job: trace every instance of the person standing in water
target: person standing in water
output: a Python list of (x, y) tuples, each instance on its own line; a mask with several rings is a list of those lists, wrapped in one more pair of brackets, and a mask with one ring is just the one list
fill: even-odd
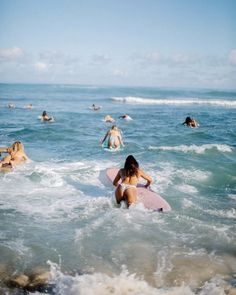
[[(113, 182), (113, 185), (117, 187), (115, 193), (116, 201), (119, 205), (121, 201), (125, 201), (126, 202), (128, 207), (132, 204), (137, 202), (137, 186), (139, 178), (141, 177), (147, 181), (145, 187), (148, 188), (152, 182), (152, 178), (139, 168), (139, 164), (136, 160), (132, 155), (129, 155), (126, 159), (124, 166), (124, 168), (120, 169), (117, 174)], [(121, 182), (119, 185), (119, 180), (121, 180)]]
[(109, 131), (106, 134), (101, 143), (102, 144), (104, 143), (107, 138), (108, 140), (108, 148), (110, 149), (114, 148), (116, 149), (120, 147), (120, 146), (124, 146), (120, 130), (118, 128), (116, 125), (113, 125)]

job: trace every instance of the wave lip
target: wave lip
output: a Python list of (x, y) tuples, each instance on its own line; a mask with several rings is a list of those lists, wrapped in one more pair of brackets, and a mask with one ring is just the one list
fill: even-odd
[(173, 151), (178, 151), (186, 153), (189, 152), (194, 152), (200, 154), (204, 153), (206, 150), (215, 149), (216, 149), (221, 152), (232, 152), (233, 150), (233, 148), (225, 144), (205, 144), (200, 146), (194, 145), (189, 145), (191, 146), (186, 145), (172, 146), (163, 146), (157, 147), (159, 146), (149, 146), (148, 149), (150, 150), (154, 150)]
[(234, 100), (225, 100), (199, 99), (195, 98), (181, 99), (155, 99), (138, 97), (128, 96), (126, 97), (111, 97), (112, 100), (117, 102), (124, 103), (132, 104), (151, 105), (213, 105), (217, 106), (226, 107), (236, 108), (236, 101)]

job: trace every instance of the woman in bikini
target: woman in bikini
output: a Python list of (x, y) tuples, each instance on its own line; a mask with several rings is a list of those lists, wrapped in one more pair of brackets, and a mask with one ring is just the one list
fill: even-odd
[(108, 148), (110, 149), (114, 148), (116, 149), (120, 147), (120, 146), (124, 146), (122, 139), (121, 133), (117, 126), (115, 125), (113, 125), (109, 131), (106, 134), (101, 143), (102, 144), (108, 137)]
[(6, 152), (9, 154), (3, 158), (0, 162), (0, 168), (11, 168), (16, 165), (24, 163), (28, 158), (24, 151), (24, 149), (23, 144), (19, 141), (18, 141), (14, 143), (10, 147), (6, 149)]
[[(146, 188), (149, 187), (152, 182), (152, 178), (139, 168), (139, 165), (135, 158), (131, 155), (129, 155), (126, 159), (124, 166), (124, 168), (120, 169), (117, 174), (113, 182), (113, 185), (117, 187), (115, 193), (116, 200), (119, 205), (121, 201), (126, 201), (127, 204), (129, 208), (129, 206), (137, 201), (137, 187), (138, 181), (140, 177), (144, 178), (147, 182), (145, 186)], [(119, 183), (120, 178), (121, 179), (121, 183), (119, 185)]]
[(16, 165), (21, 164), (28, 160), (28, 158), (24, 151), (24, 147), (22, 143), (19, 141), (18, 141), (13, 144), (13, 148), (15, 151), (12, 156), (10, 161), (13, 166)]

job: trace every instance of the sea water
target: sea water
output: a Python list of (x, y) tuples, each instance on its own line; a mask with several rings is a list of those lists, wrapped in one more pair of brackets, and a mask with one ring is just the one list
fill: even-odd
[[(30, 161), (9, 173), (0, 173), (0, 269), (12, 276), (40, 266), (50, 270), (54, 294), (99, 294), (132, 295), (143, 294), (220, 295), (236, 286), (236, 102), (236, 91), (144, 88), (138, 87), (109, 87), (74, 85), (44, 85), (0, 84), (0, 146), (8, 146), (18, 140), (22, 141)], [(106, 179), (105, 170), (110, 167), (122, 167), (128, 154), (134, 155), (143, 170), (153, 178), (152, 189), (161, 195), (172, 206), (172, 211), (167, 213), (152, 212), (138, 205), (129, 209), (119, 208), (113, 202), (114, 188)], [(113, 153), (102, 149), (100, 142), (112, 124), (102, 121), (106, 114), (112, 115), (122, 132), (125, 148)], [(189, 128), (181, 124), (187, 116), (194, 117), (201, 125), (197, 128)], [(41, 122), (38, 118), (45, 109), (56, 120), (52, 123)], [(118, 117), (126, 113), (132, 117), (133, 121), (124, 121)], [(2, 283), (0, 289), (5, 295), (13, 292)], [(92, 111), (92, 103), (101, 107), (100, 111)], [(27, 109), (23, 106), (33, 103), (33, 109)], [(9, 103), (15, 104), (16, 108), (7, 108)]]

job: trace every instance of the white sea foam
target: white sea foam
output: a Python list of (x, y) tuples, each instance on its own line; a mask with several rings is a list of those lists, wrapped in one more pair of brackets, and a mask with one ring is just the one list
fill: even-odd
[[(109, 206), (109, 199), (105, 196), (107, 191), (99, 179), (99, 174), (101, 169), (112, 164), (106, 163), (83, 162), (73, 163), (37, 163), (32, 161), (16, 170), (12, 173), (4, 175), (0, 185), (1, 193), (6, 196), (1, 201), (2, 210), (10, 208), (27, 215), (34, 216), (34, 218), (41, 218), (51, 220), (66, 218), (72, 218), (76, 217), (75, 209), (79, 207), (91, 211), (90, 214), (98, 207), (103, 207), (103, 205)], [(17, 183), (17, 187), (13, 185), (8, 184)], [(96, 199), (88, 198), (91, 197), (96, 197)]]
[(236, 106), (236, 101), (234, 100), (224, 100), (200, 99), (195, 98), (181, 99), (152, 99), (148, 98), (136, 97), (129, 96), (127, 97), (112, 97), (111, 99), (114, 101), (122, 103), (134, 104), (147, 105), (209, 105), (223, 107), (228, 107), (235, 108)]
[[(225, 294), (224, 289), (226, 286), (226, 282), (216, 277), (204, 283), (201, 287), (200, 293), (193, 288), (183, 283), (178, 286), (159, 288), (150, 285), (142, 278), (138, 277), (135, 273), (131, 274), (128, 272), (124, 266), (120, 274), (109, 275), (104, 273), (98, 272), (91, 274), (86, 274), (73, 276), (67, 275), (62, 273), (58, 265), (49, 261), (51, 268), (51, 283), (55, 285), (55, 290), (56, 294), (65, 295), (107, 295), (111, 294), (118, 295), (142, 295), (146, 294), (151, 295), (193, 295), (197, 294), (202, 295), (220, 295)], [(205, 273), (207, 271), (202, 271), (198, 273)]]
[(149, 146), (148, 149), (150, 150), (154, 150), (173, 151), (178, 151), (186, 153), (190, 152), (194, 152), (198, 154), (200, 154), (204, 153), (208, 150), (215, 149), (221, 152), (231, 152), (233, 151), (233, 147), (230, 146), (225, 144), (205, 144), (200, 146), (196, 145), (192, 145), (188, 146), (189, 145), (170, 146)]
[(190, 200), (185, 198), (182, 200), (182, 204), (183, 208), (190, 208), (194, 206), (195, 208), (195, 204)]
[[(150, 173), (154, 180), (154, 184), (153, 182), (152, 187), (155, 191), (162, 193), (167, 189), (175, 184), (177, 178), (182, 179), (182, 183), (184, 179), (184, 183), (177, 185), (177, 190), (178, 188), (181, 192), (182, 191), (186, 188), (188, 193), (197, 193), (197, 188), (193, 187), (192, 185), (188, 184), (188, 181), (202, 181), (208, 179), (211, 174), (210, 172), (201, 170), (193, 169), (185, 169), (177, 167), (174, 165), (168, 162), (159, 162), (159, 166), (158, 171), (155, 171), (155, 173)], [(152, 171), (151, 167), (147, 167), (146, 171)]]
[(198, 191), (194, 186), (186, 184), (183, 184), (175, 186), (177, 190), (188, 194), (196, 194)]
[(236, 219), (236, 209), (234, 208), (230, 208), (232, 209), (222, 210), (206, 210), (206, 212), (212, 215), (225, 218), (232, 219)]
[(229, 194), (229, 198), (236, 201), (236, 194)]
[(26, 246), (23, 239), (15, 239), (17, 240), (12, 240), (4, 241), (4, 247), (8, 247), (7, 248), (12, 250), (13, 252), (17, 253), (18, 256), (32, 257), (33, 255), (30, 248)]

